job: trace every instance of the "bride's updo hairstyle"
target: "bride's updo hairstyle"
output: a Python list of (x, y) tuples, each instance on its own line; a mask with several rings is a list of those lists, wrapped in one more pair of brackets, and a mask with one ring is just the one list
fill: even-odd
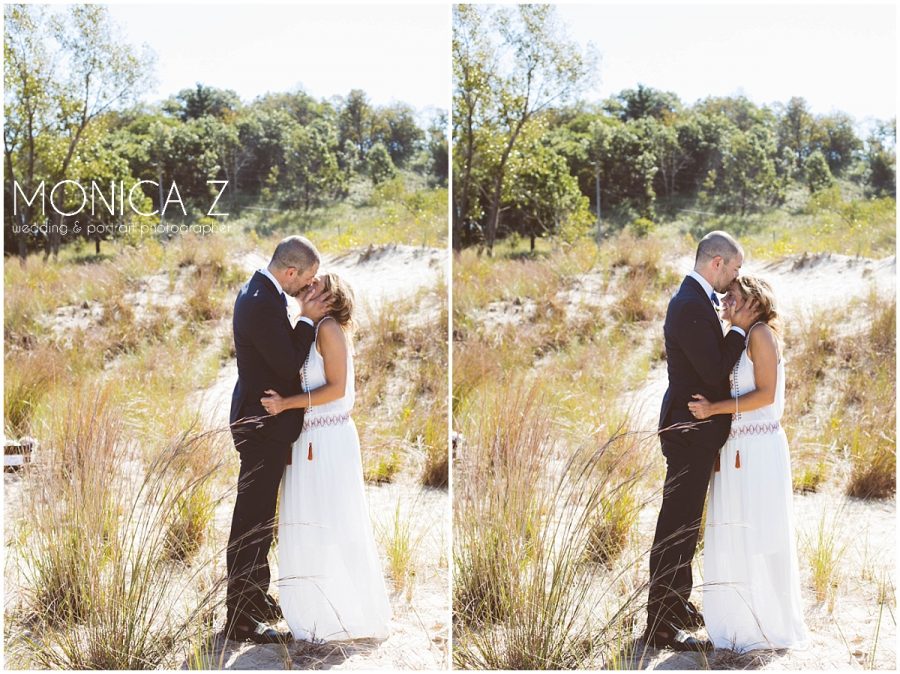
[(775, 295), (769, 283), (760, 277), (751, 275), (741, 275), (733, 282), (745, 300), (756, 300), (760, 314), (757, 320), (766, 323), (780, 338), (781, 332), (781, 318), (776, 308)]
[(320, 277), (325, 291), (331, 293), (332, 305), (328, 315), (332, 316), (345, 331), (352, 329), (353, 325), (354, 296), (349, 284), (335, 273), (326, 273)]

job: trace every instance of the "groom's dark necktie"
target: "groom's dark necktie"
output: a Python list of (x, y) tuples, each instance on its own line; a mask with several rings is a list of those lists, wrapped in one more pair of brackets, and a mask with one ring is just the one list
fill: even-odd
[(713, 303), (716, 307), (720, 307), (720, 302), (715, 291), (711, 292), (710, 298)]
[(286, 295), (283, 291), (281, 294), (281, 296), (285, 307), (287, 307), (287, 302)]

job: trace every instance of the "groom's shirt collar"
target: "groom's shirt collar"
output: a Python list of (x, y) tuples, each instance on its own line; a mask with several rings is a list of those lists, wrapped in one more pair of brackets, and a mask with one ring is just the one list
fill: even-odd
[[(718, 316), (718, 310), (712, 300), (712, 295), (713, 289), (710, 283), (701, 275), (693, 270), (687, 275), (694, 279), (702, 286), (711, 305)], [(729, 329), (735, 331), (743, 337), (747, 337), (745, 331), (740, 327), (732, 325)]]
[(697, 281), (701, 285), (705, 292), (707, 297), (712, 303), (711, 297), (713, 292), (713, 288), (709, 282), (700, 274), (697, 271), (693, 270), (687, 275)]
[(284, 294), (284, 291), (281, 285), (275, 277), (271, 273), (266, 267), (258, 269), (259, 273), (265, 275), (274, 285), (279, 294)]
[[(287, 296), (278, 280), (275, 278), (267, 268), (261, 268), (257, 271), (271, 280), (275, 287), (278, 293), (284, 296), (287, 312), (288, 310), (289, 319), (291, 319), (291, 311), (290, 306), (287, 302)], [(311, 326), (315, 327), (314, 323), (310, 318), (303, 316), (299, 316), (298, 320), (306, 323)], [(295, 324), (295, 320), (291, 320), (291, 324)]]

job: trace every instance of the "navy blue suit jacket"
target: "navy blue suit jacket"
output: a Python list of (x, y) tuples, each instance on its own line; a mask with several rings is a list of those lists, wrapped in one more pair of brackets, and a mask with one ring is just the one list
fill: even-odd
[(272, 281), (258, 270), (241, 289), (235, 301), (233, 317), (233, 332), (238, 371), (238, 379), (233, 392), (230, 414), (231, 429), (238, 450), (265, 444), (277, 445), (279, 450), (292, 444), (300, 434), (303, 422), (304, 409), (289, 410), (273, 416), (267, 414), (260, 401), (266, 389), (272, 389), (286, 397), (302, 392), (300, 373), (315, 337), (315, 329), (305, 321), (299, 321), (293, 329), (288, 318), (284, 300)]
[(669, 304), (664, 325), (664, 333), (669, 385), (662, 403), (659, 425), (660, 430), (677, 423), (695, 422), (697, 426), (688, 430), (672, 430), (661, 433), (663, 453), (667, 454), (672, 447), (697, 447), (714, 451), (723, 446), (730, 432), (731, 415), (716, 415), (700, 422), (694, 418), (687, 406), (694, 394), (699, 393), (713, 402), (730, 397), (729, 375), (744, 348), (744, 340), (738, 332), (731, 330), (723, 337), (721, 322), (709, 298), (699, 282), (688, 275)]

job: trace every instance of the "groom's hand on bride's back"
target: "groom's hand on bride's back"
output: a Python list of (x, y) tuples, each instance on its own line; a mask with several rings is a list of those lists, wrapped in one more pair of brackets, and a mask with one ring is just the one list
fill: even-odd
[(310, 319), (315, 323), (322, 319), (332, 309), (332, 295), (323, 289), (317, 278), (304, 290), (300, 294), (301, 315)]

